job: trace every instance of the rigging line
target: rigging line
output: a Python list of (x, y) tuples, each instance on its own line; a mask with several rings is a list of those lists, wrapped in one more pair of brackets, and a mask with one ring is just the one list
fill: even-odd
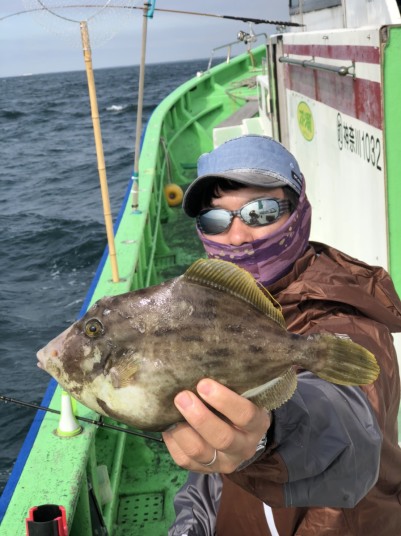
[(89, 21), (98, 15), (103, 11), (109, 7), (111, 8), (114, 7), (109, 5), (112, 0), (107, 0), (107, 2), (102, 6), (99, 7), (101, 8), (90, 16), (88, 17), (87, 21)]
[[(250, 22), (256, 24), (269, 24), (279, 26), (287, 26), (300, 27), (304, 26), (303, 24), (286, 21), (278, 21), (252, 18), (236, 16), (222, 15), (189, 11), (159, 8), (155, 8), (154, 11), (199, 16), (228, 19), (229, 20), (238, 20), (244, 22)], [(34, 8), (13, 13), (0, 18), (1, 21), (14, 16), (37, 11), (46, 11), (60, 18), (73, 22), (77, 22), (77, 21), (60, 15), (50, 10), (43, 4), (41, 0), (36, 0), (43, 6), (39, 8)], [(77, 8), (86, 8), (101, 7), (97, 4), (69, 5), (67, 4), (62, 6), (57, 6), (58, 9), (68, 9), (72, 7)], [(112, 6), (102, 6), (103, 9), (109, 7), (112, 9), (134, 9), (143, 11), (143, 7), (135, 6), (114, 5)]]
[(37, 0), (37, 2), (43, 7), (41, 8), (37, 8), (40, 10), (44, 10), (53, 15), (56, 17), (57, 17), (70, 22), (80, 22), (75, 20), (67, 17), (62, 16), (48, 8), (47, 6), (43, 4), (42, 0)]
[[(112, 0), (107, 0), (104, 5), (100, 5), (96, 4), (87, 6), (86, 5), (76, 6), (55, 6), (56, 9), (62, 8), (79, 7), (79, 8), (96, 7), (100, 9), (88, 17), (87, 21), (91, 20), (105, 9), (109, 7), (114, 7), (109, 5)], [(53, 15), (64, 20), (71, 22), (82, 22), (75, 19), (72, 19), (61, 15), (54, 11), (44, 4), (42, 0), (36, 0), (42, 7), (37, 9), (41, 10), (40, 11), (44, 10)]]
[[(98, 421), (91, 419), (79, 416), (74, 415), (76, 419), (84, 422), (105, 428), (110, 429), (148, 439), (164, 443), (163, 439), (152, 435), (140, 432), (114, 425), (104, 423), (103, 421)], [(52, 413), (60, 415), (62, 413), (58, 410), (15, 399), (2, 395), (0, 395), (0, 400), (6, 403), (10, 402), (14, 404), (23, 406)]]

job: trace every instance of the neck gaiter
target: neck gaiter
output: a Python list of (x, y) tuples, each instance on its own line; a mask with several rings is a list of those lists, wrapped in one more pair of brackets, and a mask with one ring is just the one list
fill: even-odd
[(254, 278), (264, 286), (270, 285), (288, 273), (297, 259), (304, 253), (308, 245), (311, 223), (311, 207), (305, 192), (304, 184), (296, 210), (291, 215), (281, 228), (272, 234), (254, 241), (237, 246), (220, 244), (208, 239), (198, 230), (198, 233), (209, 258), (219, 259), (232, 262), (251, 273)]

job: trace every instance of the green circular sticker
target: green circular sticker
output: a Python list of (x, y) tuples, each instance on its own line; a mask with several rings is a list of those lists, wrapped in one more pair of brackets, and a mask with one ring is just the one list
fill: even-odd
[(305, 102), (301, 101), (298, 105), (297, 112), (297, 118), (299, 127), (301, 132), (303, 136), (307, 141), (311, 141), (314, 136), (314, 122), (312, 113), (310, 108)]

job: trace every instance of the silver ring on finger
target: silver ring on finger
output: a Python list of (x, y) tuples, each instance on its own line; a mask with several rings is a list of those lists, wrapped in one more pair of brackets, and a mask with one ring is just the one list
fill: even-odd
[(215, 449), (214, 454), (212, 458), (209, 462), (205, 463), (201, 463), (201, 465), (205, 467), (209, 467), (214, 464), (217, 458), (217, 449)]

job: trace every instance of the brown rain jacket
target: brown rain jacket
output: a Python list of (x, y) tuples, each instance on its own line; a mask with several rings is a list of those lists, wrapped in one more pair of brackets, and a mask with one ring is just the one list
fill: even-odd
[[(401, 536), (401, 450), (398, 445), (397, 417), (400, 401), (400, 383), (398, 365), (391, 333), (401, 331), (401, 304), (390, 278), (384, 269), (367, 265), (323, 244), (312, 243), (305, 255), (296, 262), (292, 271), (269, 289), (281, 305), (288, 329), (294, 333), (307, 334), (326, 331), (349, 337), (374, 353), (381, 368), (379, 378), (373, 385), (360, 388), (335, 386), (306, 373), (300, 373), (297, 389), (292, 399), (275, 411), (271, 441), (265, 453), (255, 462), (241, 471), (226, 476), (191, 474), (187, 484), (178, 494), (175, 503), (178, 518), (168, 535), (267, 536), (339, 536)], [(264, 508), (264, 502), (272, 508), (275, 527), (270, 532)]]

